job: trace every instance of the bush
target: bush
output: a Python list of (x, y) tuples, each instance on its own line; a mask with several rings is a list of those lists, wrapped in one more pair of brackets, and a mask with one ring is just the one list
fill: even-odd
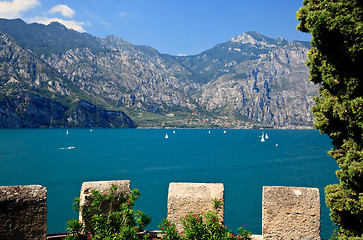
[[(112, 186), (108, 194), (100, 194), (100, 192), (96, 190), (92, 190), (92, 201), (89, 208), (83, 208), (83, 218), (89, 228), (85, 228), (85, 226), (77, 220), (71, 220), (67, 222), (67, 229), (71, 234), (65, 238), (69, 240), (86, 239), (94, 239), (133, 240), (137, 240), (141, 238), (139, 233), (150, 223), (151, 218), (139, 210), (135, 211), (133, 207), (140, 194), (140, 192), (136, 189), (132, 190), (131, 193), (125, 196), (116, 197), (114, 193), (117, 188), (116, 184)], [(75, 198), (73, 205), (76, 211), (79, 211), (79, 198)], [(113, 211), (114, 206), (117, 206), (118, 211)]]
[(166, 219), (162, 219), (162, 223), (158, 226), (162, 231), (164, 240), (181, 240), (185, 239), (196, 240), (222, 240), (243, 239), (247, 239), (251, 236), (251, 232), (248, 232), (242, 228), (239, 228), (239, 234), (235, 234), (228, 230), (227, 227), (220, 223), (218, 216), (218, 211), (222, 208), (223, 202), (213, 198), (213, 206), (215, 211), (210, 211), (206, 213), (202, 214), (198, 214), (190, 213), (184, 217), (180, 219), (184, 227), (184, 231), (180, 232), (177, 231), (175, 224), (171, 223)]

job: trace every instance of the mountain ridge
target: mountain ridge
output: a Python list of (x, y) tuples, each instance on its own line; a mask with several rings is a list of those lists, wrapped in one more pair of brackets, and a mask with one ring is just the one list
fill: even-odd
[[(9, 96), (9, 84), (15, 80), (24, 87), (24, 93), (35, 93), (42, 97), (62, 102), (65, 107), (71, 109), (83, 100), (103, 111), (119, 111), (131, 117), (135, 124), (124, 126), (155, 127), (250, 127), (266, 126), (279, 128), (284, 127), (311, 127), (313, 118), (310, 109), (313, 104), (312, 97), (318, 94), (318, 87), (308, 82), (308, 69), (304, 64), (309, 46), (306, 42), (295, 41), (291, 43), (281, 38), (273, 39), (254, 32), (244, 33), (199, 54), (187, 56), (175, 56), (163, 54), (148, 46), (137, 46), (122, 39), (111, 35), (101, 38), (67, 29), (57, 22), (48, 25), (20, 23), (23, 20), (8, 20), (0, 19), (1, 38), (8, 38), (21, 49), (11, 53), (6, 44), (0, 45), (0, 74), (8, 78), (2, 77), (0, 92), (5, 96)], [(15, 55), (33, 56), (49, 74), (48, 79), (41, 79), (33, 74), (22, 78), (15, 70), (9, 71), (11, 67), (23, 73), (26, 68), (31, 72), (34, 66), (29, 61), (18, 67), (15, 62), (8, 61)], [(33, 34), (35, 28), (42, 30)]]

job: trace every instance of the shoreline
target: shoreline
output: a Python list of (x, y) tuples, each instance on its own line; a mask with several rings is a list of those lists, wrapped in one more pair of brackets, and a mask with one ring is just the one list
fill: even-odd
[(288, 126), (288, 127), (271, 127), (251, 128), (253, 127), (249, 128), (204, 128), (182, 127), (184, 128), (180, 127), (137, 127), (133, 129), (181, 129), (179, 130), (186, 129), (198, 129), (213, 130), (211, 129), (218, 130), (229, 130), (227, 129), (234, 130), (318, 130), (313, 127), (314, 126), (310, 126), (292, 127)]

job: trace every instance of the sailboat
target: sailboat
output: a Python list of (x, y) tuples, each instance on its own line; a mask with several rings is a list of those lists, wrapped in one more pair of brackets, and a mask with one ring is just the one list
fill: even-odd
[(262, 133), (261, 138), (261, 142), (265, 142), (264, 133)]
[(66, 133), (68, 136), (69, 133), (67, 129)]
[(265, 139), (269, 139), (269, 137), (267, 133), (265, 135)]
[(169, 138), (167, 133), (165, 136), (165, 139), (168, 139)]

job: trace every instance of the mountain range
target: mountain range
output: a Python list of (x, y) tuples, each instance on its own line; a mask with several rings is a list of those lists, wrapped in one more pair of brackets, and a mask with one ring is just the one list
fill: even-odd
[(286, 128), (312, 127), (313, 117), (310, 110), (313, 105), (313, 97), (318, 95), (318, 86), (308, 81), (308, 69), (305, 65), (310, 44), (302, 41), (289, 42), (281, 38), (273, 39), (254, 32), (244, 33), (199, 54), (188, 56), (174, 56), (163, 54), (148, 46), (137, 46), (112, 35), (101, 38), (69, 29), (59, 23), (54, 22), (48, 25), (34, 23), (28, 24), (20, 19), (9, 20), (0, 18), (0, 128), (76, 127), (214, 127), (237, 128), (263, 127)]

